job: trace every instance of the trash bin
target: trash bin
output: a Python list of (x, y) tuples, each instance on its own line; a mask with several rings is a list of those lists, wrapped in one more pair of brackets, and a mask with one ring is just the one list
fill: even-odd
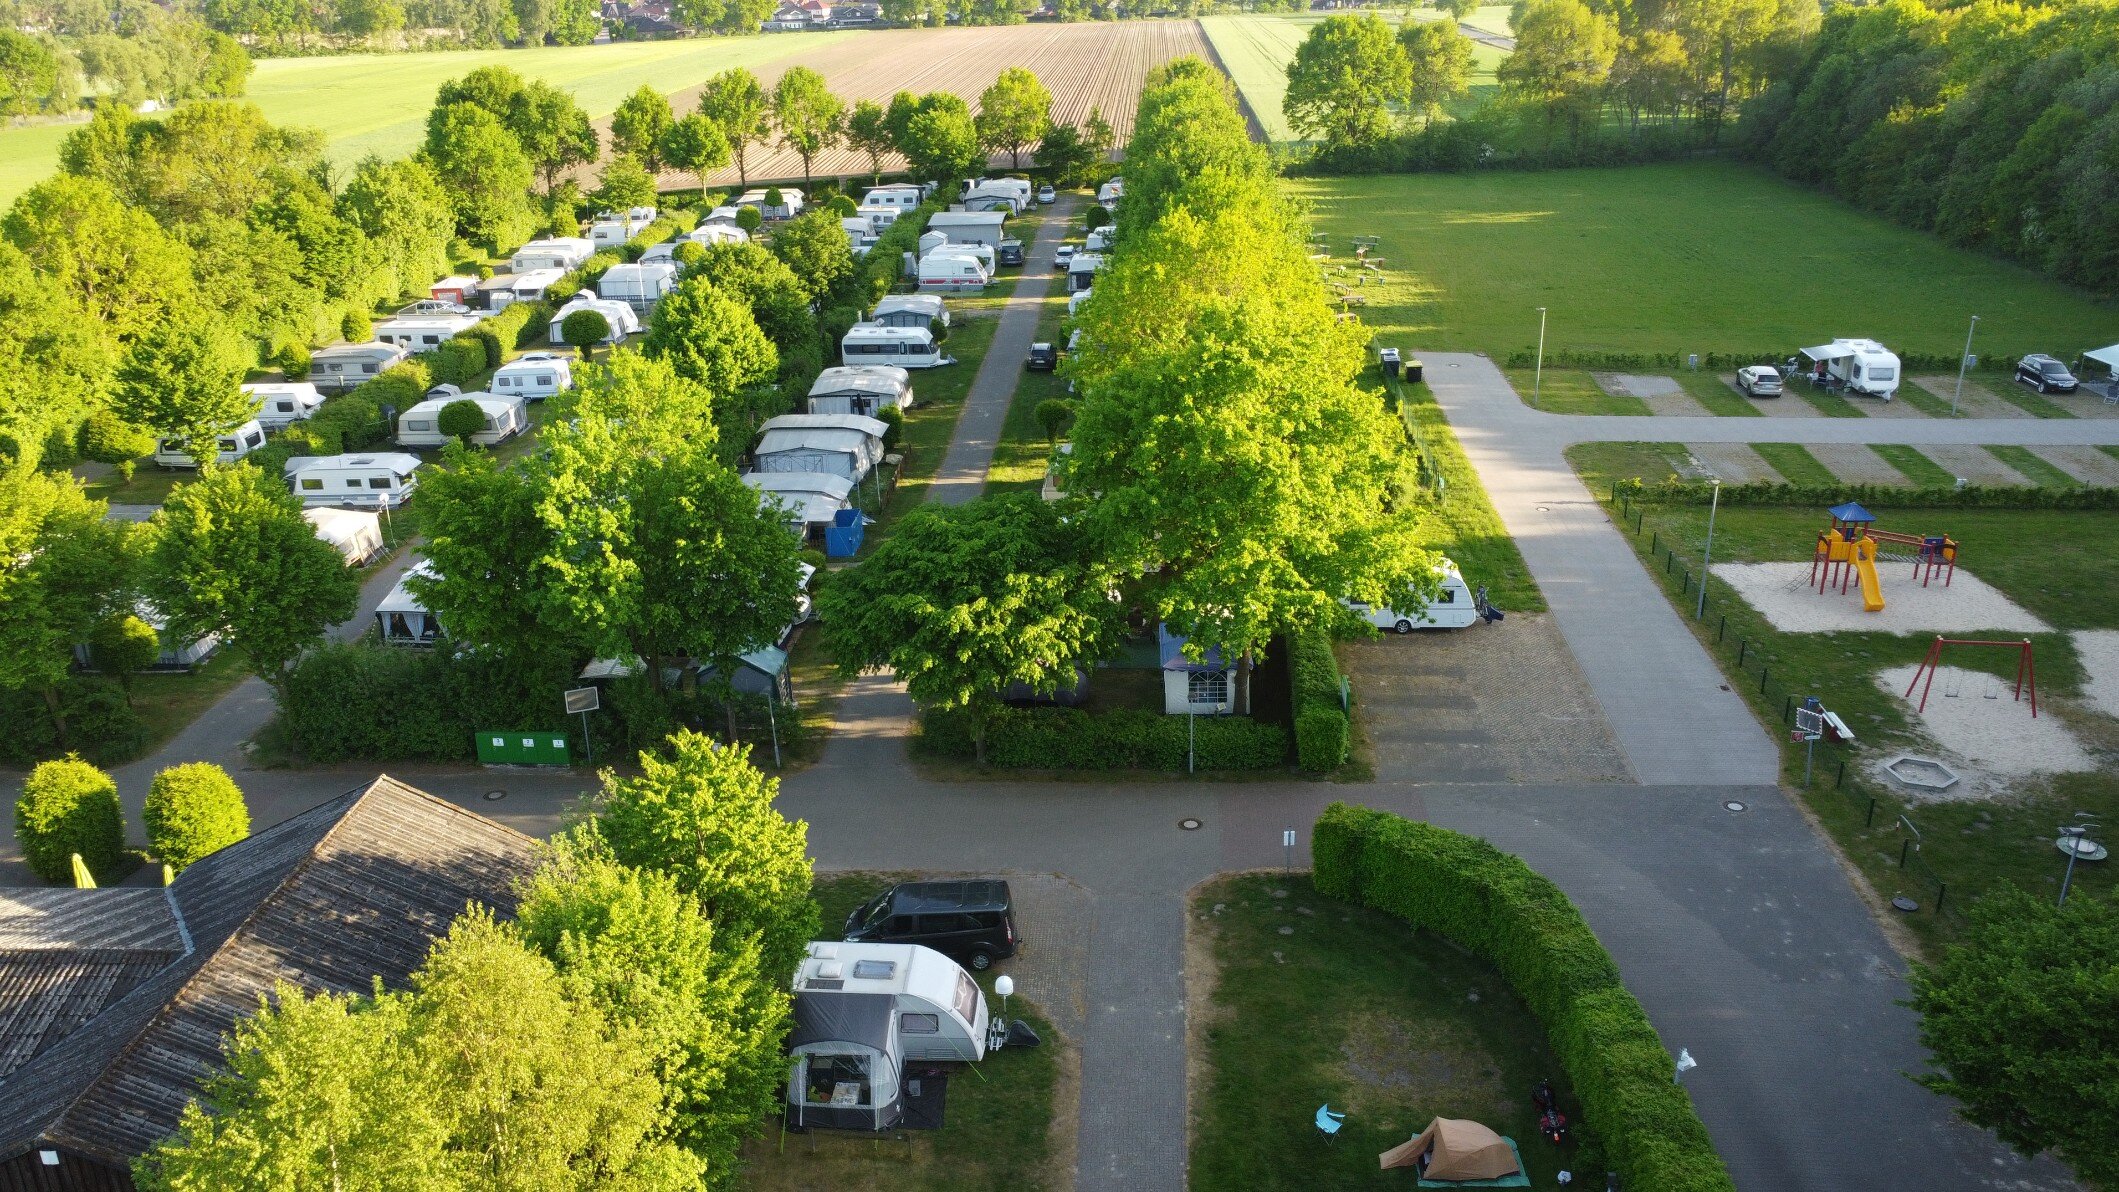
[(1385, 347), (1380, 349), (1379, 354), (1382, 370), (1386, 377), (1395, 378), (1400, 375), (1401, 367), (1401, 356), (1399, 350), (1393, 347)]
[(1424, 365), (1420, 360), (1414, 359), (1405, 363), (1403, 371), (1404, 379), (1409, 383), (1422, 383), (1424, 374)]

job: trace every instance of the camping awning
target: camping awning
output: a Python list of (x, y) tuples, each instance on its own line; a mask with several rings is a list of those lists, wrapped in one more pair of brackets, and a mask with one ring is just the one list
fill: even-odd
[(1837, 344), (1827, 344), (1819, 346), (1802, 348), (1801, 354), (1814, 362), (1826, 362), (1834, 360), (1848, 358), (1854, 355), (1852, 350)]
[(2119, 342), (2106, 347), (2092, 350), (2084, 353), (2085, 359), (2101, 364), (2119, 374)]
[(895, 1007), (895, 998), (888, 994), (864, 993), (839, 993), (796, 990), (792, 1006), (792, 1025), (785, 1043), (790, 1050), (804, 1045), (834, 1042), (857, 1043), (887, 1054), (891, 1039), (891, 1017)]

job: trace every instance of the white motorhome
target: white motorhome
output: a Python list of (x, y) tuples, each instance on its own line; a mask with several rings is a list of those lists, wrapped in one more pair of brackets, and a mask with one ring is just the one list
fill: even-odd
[(990, 1017), (981, 989), (964, 969), (941, 953), (917, 944), (813, 942), (793, 977), (792, 1026), (785, 1042), (794, 1062), (786, 1093), (788, 1117), (796, 1127), (878, 1131), (890, 1130), (902, 1122), (908, 1095), (906, 1066), (911, 1063), (978, 1062), (985, 1054)]
[(950, 314), (943, 299), (938, 294), (889, 294), (879, 300), (871, 312), (869, 322), (891, 326), (927, 327), (936, 321), (946, 327), (950, 325)]
[(524, 400), (519, 397), (501, 397), (487, 391), (424, 399), (401, 414), (398, 420), (396, 442), (403, 447), (440, 447), (452, 440), (439, 429), (438, 421), (441, 410), (456, 401), (471, 401), (478, 405), (485, 416), (485, 429), (472, 434), (471, 443), (491, 447), (527, 429), (528, 421)]
[(870, 204), (865, 202), (857, 207), (857, 215), (870, 221), (872, 225), (879, 233), (891, 227), (906, 209), (891, 204)]
[(685, 239), (706, 246), (718, 244), (738, 244), (748, 242), (750, 238), (749, 233), (733, 223), (712, 222), (702, 224), (686, 235)]
[(920, 291), (930, 293), (974, 293), (982, 291), (992, 282), (992, 272), (975, 258), (938, 250), (920, 258), (917, 269), (917, 283)]
[(508, 271), (517, 274), (546, 269), (557, 269), (564, 272), (580, 267), (596, 251), (593, 242), (583, 237), (560, 237), (536, 240), (525, 244), (510, 258)]
[(858, 207), (888, 207), (900, 212), (910, 211), (921, 205), (923, 198), (921, 188), (911, 184), (892, 184), (872, 187), (865, 191)]
[(544, 268), (521, 273), (496, 276), (491, 287), (484, 290), (485, 300), (491, 310), (500, 311), (517, 302), (532, 302), (542, 300), (550, 286), (563, 278), (567, 271), (557, 268)]
[(410, 353), (400, 346), (378, 342), (335, 344), (315, 350), (311, 361), (310, 380), (320, 391), (341, 392), (352, 389), (409, 357)]
[(913, 393), (906, 368), (895, 366), (833, 366), (821, 371), (807, 395), (808, 412), (812, 414), (851, 414), (871, 416), (882, 407), (909, 408), (913, 401)]
[(674, 261), (658, 261), (616, 265), (606, 271), (596, 287), (596, 295), (603, 300), (624, 302), (638, 315), (647, 316), (662, 298), (676, 289), (678, 282), (678, 269)]
[(858, 484), (883, 457), (882, 440), (886, 426), (876, 419), (849, 415), (783, 415), (767, 421), (753, 456), (758, 473), (815, 472), (838, 476)]
[(363, 509), (397, 509), (410, 499), (418, 484), (416, 473), (422, 462), (417, 456), (400, 452), (373, 452), (327, 456), (289, 458), (284, 466), (284, 473), (294, 494), (309, 508), (340, 507)]
[(373, 512), (324, 507), (306, 509), (302, 516), (313, 528), (318, 538), (338, 549), (348, 567), (361, 567), (384, 551), (384, 543), (379, 516)]
[(433, 352), (444, 342), (463, 331), (476, 326), (480, 319), (473, 315), (436, 313), (399, 316), (374, 324), (374, 334), (377, 341), (401, 347), (412, 353)]
[(580, 310), (594, 310), (603, 315), (608, 326), (608, 333), (601, 343), (614, 346), (641, 329), (641, 323), (635, 310), (626, 302), (602, 299), (587, 291), (583, 291), (554, 313), (548, 327), (548, 339), (554, 344), (564, 344), (563, 325), (567, 316)]
[(944, 233), (951, 244), (983, 244), (996, 249), (1005, 235), (1003, 227), (1007, 213), (999, 211), (946, 211), (936, 213), (929, 218), (926, 230)]
[(1835, 385), (1851, 393), (1891, 400), (1901, 381), (1902, 370), (1899, 358), (1878, 342), (1864, 338), (1841, 338), (1828, 344), (1802, 349), (1802, 355), (1809, 362), (1811, 379), (1815, 383)]
[(624, 213), (604, 212), (597, 215), (591, 225), (589, 239), (598, 250), (620, 248), (653, 223), (656, 217), (656, 209), (652, 207), (635, 207)]
[(1343, 600), (1341, 604), (1376, 628), (1407, 634), (1417, 629), (1449, 629), (1470, 627), (1479, 620), (1474, 597), (1454, 562), (1443, 558), (1434, 569), (1439, 591), (1422, 609), (1401, 611), (1351, 600)]
[[(266, 444), (265, 431), (258, 421), (253, 419), (242, 424), (229, 433), (219, 437), (216, 462), (223, 465), (235, 463)], [(197, 468), (198, 461), (178, 438), (163, 437), (157, 440), (157, 446), (152, 458), (156, 464), (165, 469)]]
[(308, 382), (247, 383), (240, 386), (241, 390), (256, 400), (255, 415), (258, 422), (268, 430), (282, 430), (294, 422), (308, 419), (324, 401), (324, 396), (314, 384)]
[(855, 482), (843, 476), (812, 472), (750, 472), (740, 478), (760, 494), (761, 507), (776, 505), (787, 514), (789, 526), (804, 538), (821, 532), (831, 525), (838, 510), (851, 508)]
[(398, 578), (391, 590), (379, 604), (375, 614), (380, 639), (383, 644), (426, 647), (434, 645), (442, 633), (440, 623), (408, 588), (407, 581), (415, 577), (436, 578), (438, 574), (431, 561), (423, 560)]
[(954, 363), (954, 358), (943, 355), (930, 330), (924, 327), (897, 327), (863, 323), (851, 327), (842, 340), (842, 364), (849, 366), (874, 365), (892, 365), (904, 369), (929, 368)]
[[(790, 185), (776, 188), (753, 188), (745, 191), (733, 204), (738, 207), (753, 206), (766, 221), (782, 221), (791, 219), (802, 212), (805, 205), (804, 198), (799, 188)], [(779, 190), (782, 202), (778, 205), (767, 204), (766, 198), (770, 191), (775, 189)]]
[(497, 395), (530, 401), (543, 400), (572, 388), (571, 363), (569, 358), (556, 353), (532, 352), (501, 365), (494, 373), (491, 388)]
[(1078, 293), (1092, 288), (1095, 273), (1103, 267), (1104, 258), (1100, 255), (1083, 252), (1075, 254), (1069, 261), (1067, 269), (1068, 289), (1070, 293)]

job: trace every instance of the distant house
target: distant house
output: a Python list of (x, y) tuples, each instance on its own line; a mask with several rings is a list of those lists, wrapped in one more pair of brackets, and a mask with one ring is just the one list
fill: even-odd
[(809, 13), (799, 4), (787, 0), (778, 6), (770, 18), (763, 22), (761, 28), (765, 31), (803, 31), (810, 27)]
[(864, 27), (876, 24), (881, 18), (880, 4), (864, 3), (838, 4), (832, 11), (827, 23), (832, 28)]
[(7, 1014), (0, 1014), (0, 1188), (56, 1192), (131, 1192), (130, 1162), (176, 1129), (182, 1111), (221, 1058), (220, 1039), (282, 980), (311, 993), (368, 993), (377, 981), (399, 988), (454, 919), (472, 902), (512, 913), (515, 883), (534, 868), (534, 841), (508, 828), (384, 776), (194, 863), (167, 888), (29, 888), (0, 890), (0, 980), (8, 991)]

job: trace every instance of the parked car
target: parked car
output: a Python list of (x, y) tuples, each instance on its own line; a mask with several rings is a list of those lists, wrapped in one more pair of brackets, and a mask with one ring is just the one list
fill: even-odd
[(1741, 368), (1736, 372), (1736, 382), (1738, 389), (1747, 395), (1755, 398), (1780, 396), (1784, 389), (1782, 378), (1776, 369), (1769, 365), (1755, 365)]
[(2078, 386), (2078, 381), (2060, 361), (2046, 354), (2031, 354), (2022, 358), (2016, 368), (2016, 379), (2030, 385), (2040, 393), (2053, 392), (2074, 392)]
[(1069, 265), (1077, 251), (1077, 246), (1070, 244), (1061, 244), (1055, 251), (1055, 268), (1058, 273), (1065, 274), (1069, 271)]
[(1036, 342), (1031, 346), (1026, 363), (1027, 369), (1031, 371), (1055, 371), (1058, 361), (1058, 352), (1056, 346), (1049, 342)]
[(1020, 240), (1012, 238), (1003, 238), (997, 247), (997, 260), (999, 265), (1008, 266), (1022, 266), (1025, 259), (1024, 246)]
[(1009, 884), (1003, 880), (976, 879), (902, 883), (892, 886), (854, 911), (847, 919), (843, 932), (846, 941), (921, 944), (961, 961), (975, 971), (985, 971), (995, 960), (1015, 955), (1021, 942), (1015, 928)]
[(1052, 185), (1047, 184), (1038, 188), (1036, 195), (1037, 202), (1042, 205), (1049, 205), (1056, 202), (1056, 191)]

